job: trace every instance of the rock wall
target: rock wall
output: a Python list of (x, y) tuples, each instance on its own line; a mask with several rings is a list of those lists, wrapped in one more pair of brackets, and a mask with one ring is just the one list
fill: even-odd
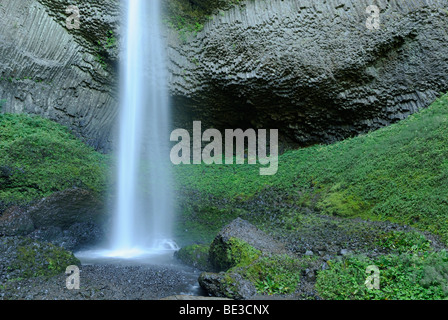
[(0, 97), (3, 102), (3, 112), (23, 112), (42, 115), (70, 127), (76, 135), (82, 138), (89, 144), (99, 149), (107, 150), (111, 144), (111, 135), (117, 111), (117, 101), (115, 92), (116, 80), (113, 68), (105, 69), (97, 59), (98, 47), (97, 42), (107, 37), (108, 30), (114, 30), (119, 20), (119, 9), (115, 2), (93, 1), (82, 1), (79, 5), (81, 12), (81, 30), (66, 29), (66, 20), (68, 16), (65, 11), (71, 1), (57, 0), (19, 0), (2, 0), (0, 7)]
[[(183, 40), (175, 30), (168, 30), (166, 34), (170, 89), (174, 108), (175, 127), (189, 127), (193, 120), (203, 120), (204, 126), (221, 128), (278, 128), (283, 137), (292, 142), (304, 145), (319, 142), (329, 142), (358, 134), (393, 123), (427, 106), (442, 92), (448, 91), (448, 0), (374, 1), (381, 9), (379, 30), (369, 30), (366, 26), (368, 0), (247, 0), (227, 11), (218, 13), (206, 23), (202, 32)], [(81, 30), (67, 30), (65, 8), (72, 3), (68, 0), (2, 0), (0, 7), (0, 98), (5, 112), (27, 112), (41, 115), (69, 126), (75, 134), (97, 149), (110, 151), (117, 114), (117, 72), (118, 50), (99, 44), (106, 42), (110, 31), (119, 36), (120, 1), (80, 0), (75, 4), (81, 9)], [(99, 54), (107, 64), (105, 68), (98, 59)]]
[[(172, 38), (169, 50), (172, 93), (177, 107), (177, 112), (186, 111), (191, 118), (205, 121), (220, 128), (247, 127), (277, 128), (289, 139), (303, 145), (319, 142), (329, 142), (378, 128), (400, 120), (428, 105), (442, 92), (448, 91), (448, 2), (444, 0), (382, 1), (350, 0), (259, 0), (246, 1), (227, 12), (215, 16), (199, 35), (182, 44)], [(380, 9), (380, 30), (368, 30), (366, 7), (375, 2)]]

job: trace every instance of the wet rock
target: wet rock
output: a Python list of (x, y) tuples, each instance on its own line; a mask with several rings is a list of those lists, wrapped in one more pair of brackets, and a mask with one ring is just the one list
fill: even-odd
[(313, 282), (316, 280), (316, 276), (314, 270), (308, 269), (306, 269), (305, 272), (306, 281)]
[(84, 223), (76, 223), (65, 230), (59, 227), (47, 227), (36, 230), (29, 235), (29, 237), (40, 241), (49, 242), (66, 249), (66, 250), (75, 251), (88, 246), (99, 243), (104, 240), (105, 233), (103, 229), (95, 224), (86, 222)]
[(104, 238), (104, 233), (105, 215), (104, 204), (100, 197), (91, 192), (81, 189), (76, 188), (58, 192), (50, 196), (39, 201), (32, 206), (27, 208), (23, 208), (15, 206), (7, 209), (0, 217), (0, 235), (7, 236), (27, 235), (36, 240), (53, 243), (58, 246), (62, 246), (68, 250), (74, 250), (92, 244), (97, 243)]
[(6, 210), (0, 217), (0, 235), (8, 236), (23, 235), (28, 234), (34, 230), (34, 223), (25, 209), (15, 206)]
[(205, 272), (200, 275), (198, 280), (201, 287), (205, 290), (211, 295), (217, 297), (222, 297), (240, 300), (250, 299), (252, 297), (256, 294), (256, 289), (254, 285), (249, 281), (244, 279), (240, 274), (236, 273), (209, 273)]
[(27, 278), (39, 276), (52, 276), (65, 271), (66, 267), (70, 265), (80, 265), (80, 262), (71, 252), (47, 242), (43, 242), (24, 237), (4, 237), (0, 239), (0, 283), (5, 282), (5, 279)]
[(209, 246), (205, 245), (199, 245), (196, 244), (184, 247), (174, 253), (174, 257), (178, 259), (187, 265), (206, 271), (211, 270), (211, 267), (209, 261)]
[(99, 197), (89, 191), (77, 188), (75, 188), (55, 193), (48, 197), (41, 200), (30, 208), (28, 212), (36, 228), (55, 227), (59, 227), (63, 229), (67, 229), (76, 223), (87, 222), (101, 222), (104, 217), (104, 204)]

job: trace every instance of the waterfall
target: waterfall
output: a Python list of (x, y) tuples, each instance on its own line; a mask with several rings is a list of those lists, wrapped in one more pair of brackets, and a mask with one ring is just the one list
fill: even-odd
[(175, 245), (171, 239), (171, 224), (173, 208), (172, 203), (173, 199), (170, 188), (169, 151), (169, 133), (170, 111), (167, 87), (167, 73), (164, 61), (164, 48), (160, 27), (160, 0), (125, 0), (126, 14), (124, 21), (124, 38), (122, 42), (122, 54), (120, 70), (120, 81), (121, 87), (118, 158), (117, 189), (111, 255), (127, 257), (156, 250), (174, 249)]

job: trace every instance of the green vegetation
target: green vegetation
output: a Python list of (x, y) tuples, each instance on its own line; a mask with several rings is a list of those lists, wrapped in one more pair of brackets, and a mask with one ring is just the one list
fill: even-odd
[(232, 269), (228, 271), (231, 272), (237, 270), (248, 280), (254, 283), (258, 293), (271, 295), (274, 294), (286, 294), (293, 293), (300, 281), (300, 272), (305, 268), (305, 263), (297, 259), (284, 255), (275, 255), (268, 257), (262, 257), (245, 266)]
[(194, 35), (202, 30), (206, 21), (210, 19), (211, 15), (215, 13), (220, 9), (224, 10), (240, 2), (240, 0), (192, 0), (188, 1), (180, 0), (167, 0), (164, 2), (165, 8), (165, 15), (164, 22), (170, 27), (178, 31), (181, 39), (186, 40), (187, 36), (192, 34)]
[(212, 244), (210, 248), (210, 257), (214, 268), (221, 270), (225, 270), (229, 269), (233, 267), (238, 267), (245, 266), (249, 264), (258, 258), (261, 254), (261, 252), (241, 239), (231, 237), (225, 245), (215, 240)]
[(421, 234), (415, 231), (407, 232), (397, 231), (399, 232), (389, 232), (379, 236), (379, 239), (376, 244), (380, 247), (388, 249), (389, 251), (401, 254), (402, 253), (408, 253), (427, 252), (431, 250), (431, 242), (428, 240)]
[(21, 239), (21, 244), (17, 248), (16, 257), (9, 267), (9, 272), (17, 271), (21, 278), (26, 278), (42, 276), (49, 277), (65, 272), (67, 266), (74, 265), (80, 265), (80, 261), (70, 252), (60, 247), (47, 243), (33, 241), (32, 239)]
[[(316, 288), (322, 298), (336, 300), (373, 300), (417, 300), (444, 299), (448, 298), (448, 255), (446, 251), (428, 253), (392, 255), (381, 256), (374, 260), (359, 256), (354, 256), (346, 258), (341, 261), (329, 262), (330, 269), (319, 272), (317, 279)], [(380, 289), (368, 289), (365, 283), (367, 275), (366, 268), (371, 265), (376, 265), (380, 271)]]
[(107, 69), (108, 66), (109, 50), (116, 49), (118, 45), (118, 40), (113, 30), (109, 30), (107, 34), (107, 35), (103, 41), (99, 40), (97, 42), (97, 46), (95, 49), (95, 61), (96, 61), (101, 65), (103, 69)]
[(227, 241), (225, 246), (221, 243), (213, 242), (210, 248), (209, 255), (211, 264), (217, 269), (225, 272), (225, 280), (222, 285), (226, 287), (230, 293), (234, 291), (234, 287), (238, 281), (235, 277), (236, 273), (240, 275), (245, 279), (251, 282), (256, 288), (258, 293), (263, 294), (286, 294), (294, 292), (300, 280), (300, 272), (306, 267), (307, 263), (298, 259), (282, 254), (267, 255), (258, 250), (243, 240), (236, 238), (231, 238)]
[(26, 204), (49, 195), (55, 192), (75, 187), (91, 190), (98, 193), (105, 190), (107, 182), (108, 157), (101, 154), (88, 147), (72, 135), (67, 128), (49, 120), (44, 119), (40, 117), (23, 114), (1, 114), (0, 119), (0, 202), (5, 206), (12, 204)]
[(374, 220), (387, 220), (409, 225), (441, 236), (444, 241), (448, 240), (448, 95), (444, 95), (429, 107), (401, 122), (364, 135), (349, 139), (330, 145), (318, 145), (298, 150), (289, 151), (280, 156), (278, 173), (273, 176), (259, 176), (259, 165), (180, 165), (175, 168), (178, 185), (218, 199), (227, 199), (226, 208), (234, 208), (239, 204), (250, 201), (270, 190), (284, 195), (289, 205), (304, 206), (324, 214), (345, 217), (359, 217)]

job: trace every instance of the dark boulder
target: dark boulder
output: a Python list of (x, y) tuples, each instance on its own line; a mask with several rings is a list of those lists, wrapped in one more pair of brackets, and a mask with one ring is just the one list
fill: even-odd
[(41, 200), (30, 208), (28, 212), (33, 221), (36, 228), (59, 227), (63, 229), (67, 229), (77, 223), (89, 222), (98, 223), (104, 218), (104, 204), (98, 196), (89, 191), (77, 188), (75, 188), (55, 193), (48, 197)]
[(75, 250), (79, 248), (97, 243), (104, 239), (105, 210), (104, 203), (100, 196), (86, 190), (75, 188), (55, 193), (47, 198), (42, 199), (30, 207), (24, 208), (14, 206), (6, 210), (0, 217), (0, 236), (28, 236), (35, 240), (49, 242), (69, 250)]
[(26, 235), (34, 230), (34, 224), (32, 220), (26, 210), (20, 207), (15, 206), (6, 210), (0, 217), (0, 235), (7, 236)]
[(243, 300), (248, 299), (254, 296), (257, 292), (255, 286), (249, 281), (243, 278), (240, 274), (236, 273), (213, 273), (203, 272), (198, 279), (200, 286), (204, 289), (210, 294), (216, 297), (222, 297), (234, 299), (239, 300)]
[(17, 236), (13, 237), (0, 237), (0, 284), (4, 284), (8, 285), (8, 281), (21, 278), (29, 278), (41, 276), (50, 277), (65, 272), (67, 266), (74, 265), (80, 266), (81, 262), (70, 251), (47, 242), (38, 241), (26, 237)]
[(48, 242), (68, 250), (73, 251), (99, 243), (103, 240), (105, 236), (104, 231), (101, 227), (95, 224), (85, 222), (87, 223), (76, 223), (65, 230), (59, 227), (52, 226), (36, 230), (27, 236), (31, 238), (40, 241)]

